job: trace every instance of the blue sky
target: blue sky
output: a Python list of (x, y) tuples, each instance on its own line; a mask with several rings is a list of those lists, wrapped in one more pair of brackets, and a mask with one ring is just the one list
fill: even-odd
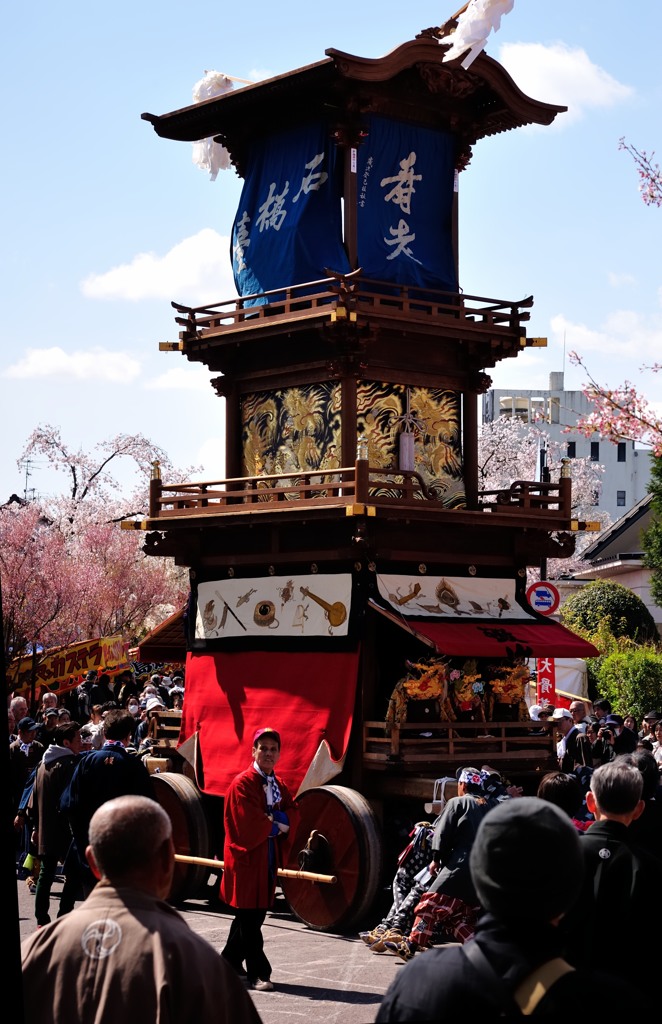
[[(222, 476), (223, 404), (208, 384), (209, 373), (176, 353), (158, 353), (158, 342), (177, 338), (170, 300), (191, 304), (219, 301), (233, 295), (227, 240), (242, 184), (233, 171), (221, 172), (214, 183), (191, 162), (192, 145), (159, 139), (140, 113), (162, 113), (190, 104), (195, 83), (210, 69), (253, 81), (323, 59), (327, 46), (374, 58), (383, 55), (427, 26), (442, 24), (459, 5), (434, 2), (365, 4), (336, 0), (327, 14), (303, 0), (255, 1), (246, 9), (202, 0), (191, 6), (169, 0), (119, 0), (107, 7), (69, 0), (57, 5), (39, 0), (7, 10), (1, 76), (4, 153), (0, 171), (3, 198), (1, 274), (3, 292), (0, 357), (0, 500), (25, 488), (25, 473), (15, 463), (32, 429), (40, 423), (58, 424), (68, 444), (87, 448), (121, 431), (144, 434), (166, 449), (176, 465), (200, 464), (205, 480)], [(530, 350), (492, 372), (495, 387), (546, 387), (550, 371), (566, 370), (566, 386), (580, 388), (584, 374), (564, 360), (564, 350), (578, 349), (598, 380), (614, 385), (631, 378), (654, 402), (662, 401), (662, 382), (638, 369), (658, 359), (662, 350), (662, 266), (659, 256), (662, 209), (647, 208), (639, 198), (634, 164), (617, 146), (622, 136), (642, 150), (660, 149), (662, 4), (643, 0), (631, 9), (618, 0), (517, 0), (486, 47), (529, 96), (570, 107), (551, 127), (520, 130), (477, 143), (471, 165), (460, 175), (460, 279), (465, 292), (507, 299), (536, 298), (528, 333), (549, 337), (548, 349)], [(51, 493), (56, 483), (38, 462), (27, 483), (39, 493)]]

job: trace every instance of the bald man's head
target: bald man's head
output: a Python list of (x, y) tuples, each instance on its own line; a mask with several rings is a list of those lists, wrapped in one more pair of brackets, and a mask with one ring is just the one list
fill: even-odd
[(105, 802), (93, 815), (89, 827), (89, 844), (98, 873), (110, 882), (115, 883), (129, 876), (151, 870), (158, 858), (163, 856), (166, 845), (172, 858), (172, 828), (170, 818), (158, 803), (146, 797), (126, 795)]

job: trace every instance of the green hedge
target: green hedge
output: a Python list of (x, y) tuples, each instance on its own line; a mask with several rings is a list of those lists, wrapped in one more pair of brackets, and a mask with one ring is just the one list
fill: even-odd
[(561, 621), (570, 628), (583, 633), (595, 631), (606, 619), (610, 631), (615, 638), (626, 637), (639, 644), (658, 643), (659, 637), (655, 623), (646, 605), (632, 590), (620, 584), (605, 580), (595, 580), (565, 600), (560, 609)]
[(647, 712), (653, 709), (662, 711), (662, 655), (650, 647), (640, 647), (611, 653), (602, 659), (596, 673), (596, 680), (599, 696), (610, 699), (614, 711), (622, 715), (633, 714), (639, 723)]

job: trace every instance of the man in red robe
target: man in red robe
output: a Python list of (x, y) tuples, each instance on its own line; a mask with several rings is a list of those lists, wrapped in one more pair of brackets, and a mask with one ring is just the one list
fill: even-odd
[(233, 780), (225, 796), (224, 817), (224, 867), (220, 890), (221, 899), (236, 911), (222, 955), (239, 974), (246, 974), (250, 988), (262, 991), (272, 991), (271, 965), (264, 951), (261, 927), (274, 896), (277, 869), (285, 864), (290, 844), (290, 833), (294, 834), (298, 815), (295, 802), (285, 784), (275, 776), (274, 770), (280, 756), (280, 734), (272, 728), (266, 727), (257, 730), (253, 738), (252, 756), (253, 764)]

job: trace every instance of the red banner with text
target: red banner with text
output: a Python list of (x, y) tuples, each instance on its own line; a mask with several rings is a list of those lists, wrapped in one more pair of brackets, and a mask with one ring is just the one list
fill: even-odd
[(556, 683), (555, 662), (553, 658), (544, 658), (536, 660), (537, 678), (537, 693), (536, 700), (539, 705), (550, 703), (556, 706)]

